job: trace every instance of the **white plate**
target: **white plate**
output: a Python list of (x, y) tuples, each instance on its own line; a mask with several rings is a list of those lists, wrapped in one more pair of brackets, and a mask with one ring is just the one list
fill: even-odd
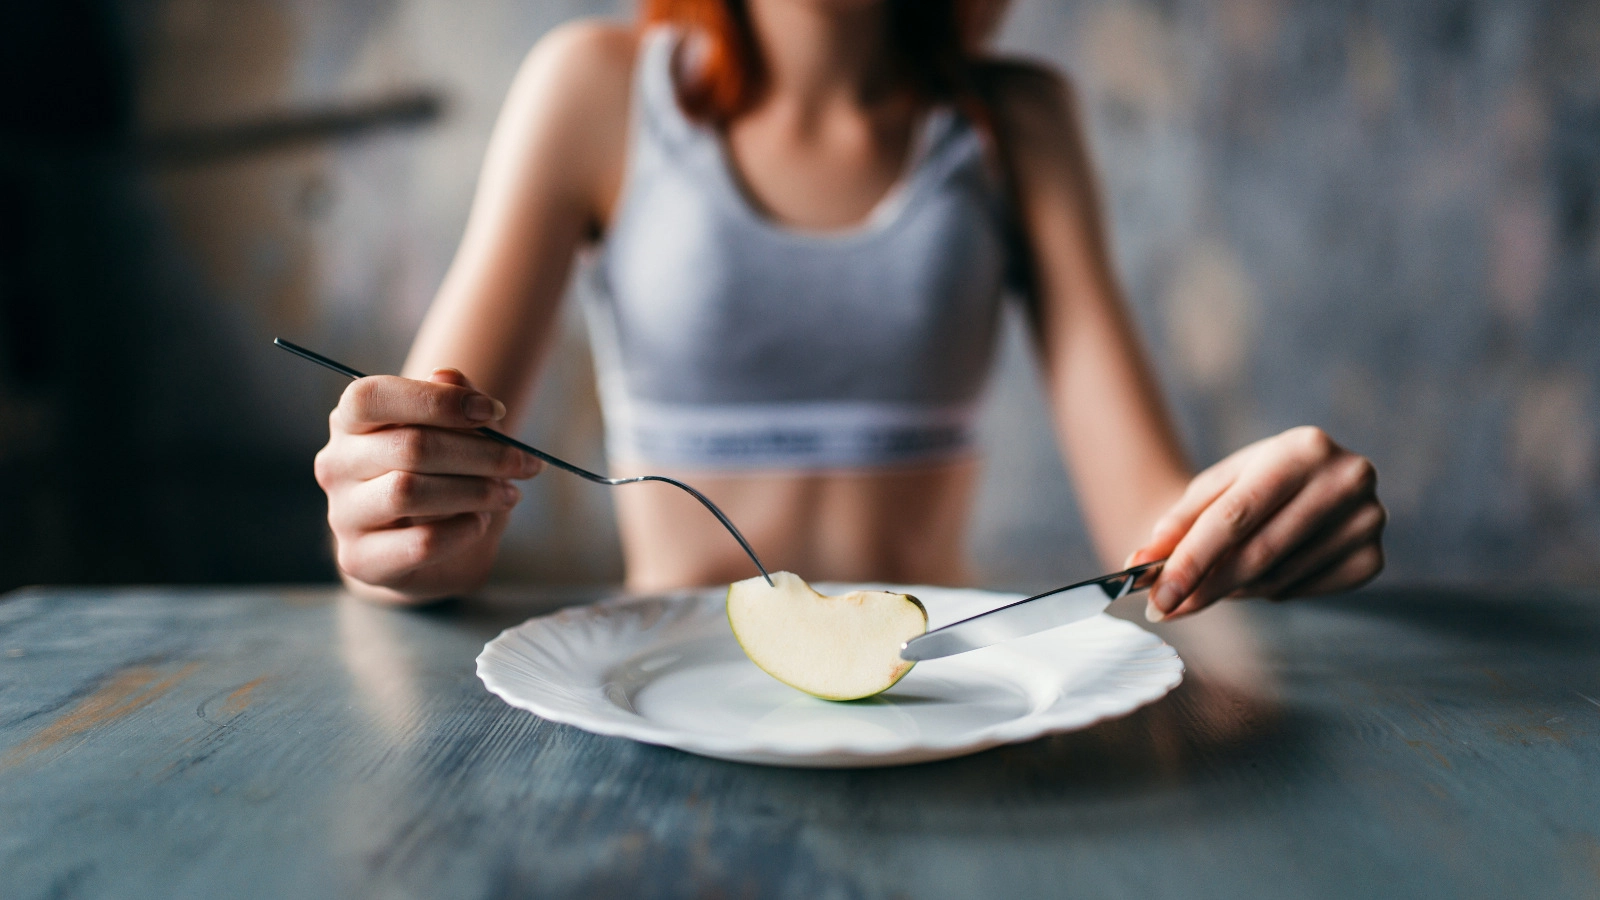
[[(647, 598), (623, 598), (538, 617), (501, 633), (477, 658), (477, 673), (488, 689), (515, 707), (599, 734), (618, 736), (727, 760), (786, 766), (823, 767), (886, 766), (947, 758), (1083, 727), (1131, 711), (1166, 694), (1180, 682), (1184, 666), (1173, 649), (1136, 625), (1104, 615), (977, 651), (920, 663), (887, 693), (846, 704), (817, 699), (777, 682), (749, 661), (730, 633), (723, 589)], [(892, 588), (920, 598), (934, 627), (1022, 598), (1017, 594), (920, 586)], [(840, 594), (864, 585), (816, 585), (826, 594)]]

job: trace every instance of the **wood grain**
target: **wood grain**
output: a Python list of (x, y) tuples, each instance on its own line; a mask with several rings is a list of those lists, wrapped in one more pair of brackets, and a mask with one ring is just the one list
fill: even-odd
[(1235, 604), (1162, 630), (1189, 662), (1187, 682), (1161, 703), (1095, 728), (951, 761), (889, 770), (801, 771), (730, 764), (554, 725), (503, 705), (476, 682), (472, 660), (488, 637), (532, 614), (601, 596), (604, 591), (510, 594), (418, 612), (366, 607), (325, 589), (33, 589), (7, 595), (0, 611), (0, 897), (820, 897), (1249, 896), (1595, 897), (1600, 889), (1600, 596), (1584, 593), (1390, 589), (1305, 605)]

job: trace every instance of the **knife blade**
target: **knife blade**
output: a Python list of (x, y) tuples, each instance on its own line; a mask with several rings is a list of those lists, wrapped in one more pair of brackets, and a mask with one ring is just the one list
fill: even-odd
[(903, 643), (899, 657), (906, 660), (921, 661), (954, 655), (1063, 625), (1099, 614), (1113, 601), (1134, 592), (1148, 588), (1158, 577), (1166, 560), (1163, 559), (1045, 592), (928, 632)]

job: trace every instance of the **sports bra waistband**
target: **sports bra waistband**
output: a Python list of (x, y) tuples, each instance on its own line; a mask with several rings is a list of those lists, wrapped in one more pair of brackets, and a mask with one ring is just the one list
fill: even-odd
[(607, 405), (607, 452), (613, 459), (684, 468), (737, 469), (787, 469), (862, 468), (954, 459), (972, 455), (975, 405), (931, 407), (880, 402), (839, 402), (689, 406), (612, 398)]

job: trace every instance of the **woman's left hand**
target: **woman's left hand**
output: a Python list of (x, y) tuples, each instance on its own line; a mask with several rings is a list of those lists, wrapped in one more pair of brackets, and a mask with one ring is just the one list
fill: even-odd
[(1130, 557), (1129, 565), (1168, 557), (1162, 573), (1151, 591), (1146, 616), (1153, 621), (1196, 612), (1220, 598), (1251, 596), (1278, 599), (1351, 590), (1373, 579), (1385, 564), (1380, 538), (1388, 516), (1376, 495), (1376, 472), (1370, 460), (1342, 448), (1317, 427), (1299, 427), (1245, 447), (1195, 477), (1177, 503), (1155, 524), (1150, 542)]

